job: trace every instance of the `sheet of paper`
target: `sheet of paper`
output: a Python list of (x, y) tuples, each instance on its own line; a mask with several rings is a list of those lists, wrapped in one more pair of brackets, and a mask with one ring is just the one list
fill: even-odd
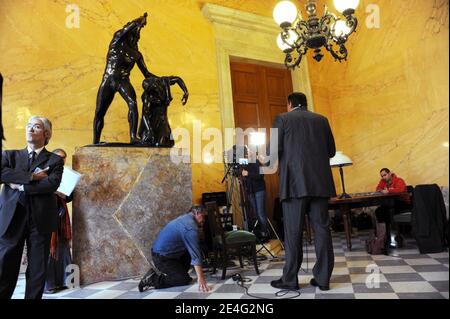
[(70, 196), (73, 191), (78, 183), (81, 177), (81, 174), (68, 167), (65, 166), (64, 169), (62, 179), (59, 187), (57, 191), (62, 193), (66, 195), (66, 196)]

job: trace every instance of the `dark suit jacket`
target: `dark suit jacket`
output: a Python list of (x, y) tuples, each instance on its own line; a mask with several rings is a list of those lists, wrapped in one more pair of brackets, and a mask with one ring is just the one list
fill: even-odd
[[(37, 157), (28, 171), (28, 150), (27, 148), (20, 150), (9, 150), (3, 152), (2, 161), (2, 169), (1, 182), (5, 184), (2, 188), (0, 195), (0, 236), (4, 235), (8, 228), (13, 218), (19, 198), (20, 191), (11, 189), (7, 183), (24, 184), (24, 191), (27, 196), (32, 215), (38, 230), (41, 234), (46, 234), (56, 230), (57, 226), (57, 203), (54, 193), (58, 188), (61, 181), (63, 170), (63, 159), (57, 155), (49, 152), (44, 148)], [(31, 181), (31, 173), (38, 167), (43, 169), (49, 166), (48, 177), (40, 181)]]
[(417, 185), (414, 190), (413, 195), (412, 225), (418, 247), (421, 254), (439, 253), (445, 251), (445, 249), (446, 227), (447, 222), (445, 205), (442, 193), (438, 185), (436, 184), (429, 184), (425, 185)]
[(330, 126), (326, 117), (305, 110), (297, 109), (291, 112), (281, 114), (277, 116), (274, 122), (273, 127), (278, 129), (279, 165), (279, 191), (281, 201), (290, 198), (315, 197), (332, 197), (336, 195), (329, 159), (334, 156), (336, 151), (334, 139)]

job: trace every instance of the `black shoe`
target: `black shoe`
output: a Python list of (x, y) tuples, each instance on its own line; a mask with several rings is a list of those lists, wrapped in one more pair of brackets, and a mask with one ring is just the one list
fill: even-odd
[(329, 285), (325, 286), (320, 286), (314, 278), (313, 277), (310, 281), (310, 284), (315, 287), (319, 287), (319, 289), (323, 291), (327, 291), (331, 289), (330, 288)]
[(55, 288), (54, 288), (44, 291), (44, 294), (54, 294), (58, 292), (59, 291)]
[(156, 271), (152, 268), (150, 268), (150, 269), (147, 273), (141, 280), (139, 283), (138, 288), (141, 293), (151, 288), (152, 287), (154, 287), (154, 279), (156, 275)]
[(272, 281), (271, 281), (270, 285), (275, 288), (285, 290), (299, 290), (299, 288), (298, 284), (296, 285), (288, 285), (284, 283), (283, 282), (281, 278), (280, 279)]

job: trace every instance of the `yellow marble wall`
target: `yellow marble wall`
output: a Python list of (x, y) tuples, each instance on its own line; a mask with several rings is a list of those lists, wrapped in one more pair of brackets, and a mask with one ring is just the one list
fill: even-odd
[[(449, 172), (449, 131), (449, 39), (448, 0), (418, 0), (396, 1), (383, 0), (375, 1), (362, 1), (357, 13), (360, 20), (358, 31), (350, 40), (348, 62), (336, 63), (327, 55), (320, 64), (311, 59), (309, 63), (312, 89), (315, 102), (315, 110), (328, 116), (332, 124), (338, 148), (354, 159), (354, 166), (344, 168), (347, 192), (372, 191), (379, 179), (378, 170), (383, 167), (390, 168), (410, 184), (435, 183), (448, 186)], [(366, 24), (367, 17), (366, 8), (369, 3), (377, 3), (380, 9), (380, 29), (369, 29)], [(335, 10), (332, 1), (327, 1), (330, 10)], [(340, 188), (340, 180), (336, 178), (336, 185)]]
[[(203, 128), (214, 127), (221, 129), (220, 112), (218, 106), (218, 86), (213, 29), (212, 24), (202, 15), (201, 10), (204, 1), (188, 0), (117, 1), (113, 0), (98, 1), (84, 0), (71, 1), (59, 0), (0, 0), (0, 70), (5, 78), (4, 88), (3, 121), (7, 140), (3, 145), (5, 149), (24, 148), (24, 128), (27, 118), (33, 114), (45, 115), (53, 121), (54, 133), (48, 149), (63, 147), (70, 155), (74, 153), (74, 148), (92, 143), (92, 126), (96, 96), (105, 65), (105, 58), (113, 33), (126, 23), (147, 11), (150, 15), (147, 26), (142, 30), (139, 46), (150, 71), (158, 75), (178, 75), (184, 79), (190, 92), (189, 102), (184, 109), (180, 103), (181, 91), (177, 87), (173, 87), (174, 99), (168, 111), (172, 128), (185, 127), (192, 130), (192, 120), (201, 120)], [(102, 140), (113, 141), (128, 141), (127, 105), (117, 95), (105, 118), (106, 124), (102, 134)], [(220, 164), (211, 165), (193, 164), (194, 201), (199, 201), (202, 192), (221, 191), (225, 188), (220, 183), (224, 167)], [(209, 2), (270, 17), (276, 0), (261, 1), (257, 0), (217, 0)], [(67, 4), (75, 3), (80, 8), (80, 28), (66, 28), (66, 20), (70, 13), (66, 12)], [(137, 92), (138, 104), (142, 105), (140, 100), (142, 75), (136, 66), (131, 75), (131, 80)]]
[[(203, 127), (221, 128), (215, 43), (213, 25), (202, 15), (201, 8), (205, 2), (197, 0), (101, 1), (79, 0), (75, 1), (55, 0), (0, 0), (0, 70), (5, 78), (4, 89), (3, 122), (7, 139), (3, 148), (19, 148), (24, 146), (24, 126), (29, 114), (47, 115), (54, 122), (54, 136), (48, 148), (64, 147), (71, 155), (77, 147), (91, 143), (96, 94), (103, 73), (107, 48), (113, 33), (127, 22), (147, 11), (151, 14), (148, 23), (141, 33), (140, 49), (150, 70), (159, 75), (179, 75), (185, 80), (191, 94), (186, 109), (180, 105), (181, 91), (174, 87), (174, 100), (169, 110), (169, 115), (173, 128), (182, 127), (191, 128), (193, 119), (201, 120)], [(351, 192), (371, 190), (378, 179), (378, 169), (384, 166), (390, 167), (411, 184), (430, 183), (448, 184), (448, 0), (434, 0), (376, 1), (362, 0), (357, 14), (360, 18), (359, 30), (349, 42), (349, 62), (335, 63), (327, 54), (321, 63), (308, 59), (315, 110), (328, 116), (333, 127), (338, 147), (355, 160), (355, 166), (345, 168), (347, 189)], [(128, 141), (127, 107), (120, 97), (116, 97), (107, 114), (102, 139), (110, 141)], [(198, 201), (202, 192), (224, 190), (220, 183), (223, 173), (222, 165), (193, 164), (194, 200)], [(277, 0), (214, 0), (208, 2), (269, 17)], [(382, 19), (380, 29), (368, 29), (365, 24), (366, 8), (369, 3), (378, 3)], [(80, 9), (80, 29), (67, 29), (66, 24), (66, 5), (76, 3)], [(131, 79), (139, 98), (142, 92), (140, 84), (143, 78), (136, 67), (132, 74)], [(327, 1), (333, 10), (332, 1)]]

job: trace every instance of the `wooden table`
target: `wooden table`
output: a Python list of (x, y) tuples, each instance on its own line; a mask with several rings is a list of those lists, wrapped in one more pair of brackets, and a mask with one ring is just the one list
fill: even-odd
[(342, 212), (347, 244), (348, 249), (351, 250), (352, 246), (351, 241), (351, 213), (352, 209), (366, 207), (385, 205), (389, 206), (393, 208), (395, 200), (405, 195), (410, 195), (407, 193), (391, 193), (387, 194), (377, 193), (357, 193), (355, 194), (350, 194), (351, 198), (343, 198), (341, 199), (336, 197), (329, 200), (329, 209), (334, 210), (339, 210)]

